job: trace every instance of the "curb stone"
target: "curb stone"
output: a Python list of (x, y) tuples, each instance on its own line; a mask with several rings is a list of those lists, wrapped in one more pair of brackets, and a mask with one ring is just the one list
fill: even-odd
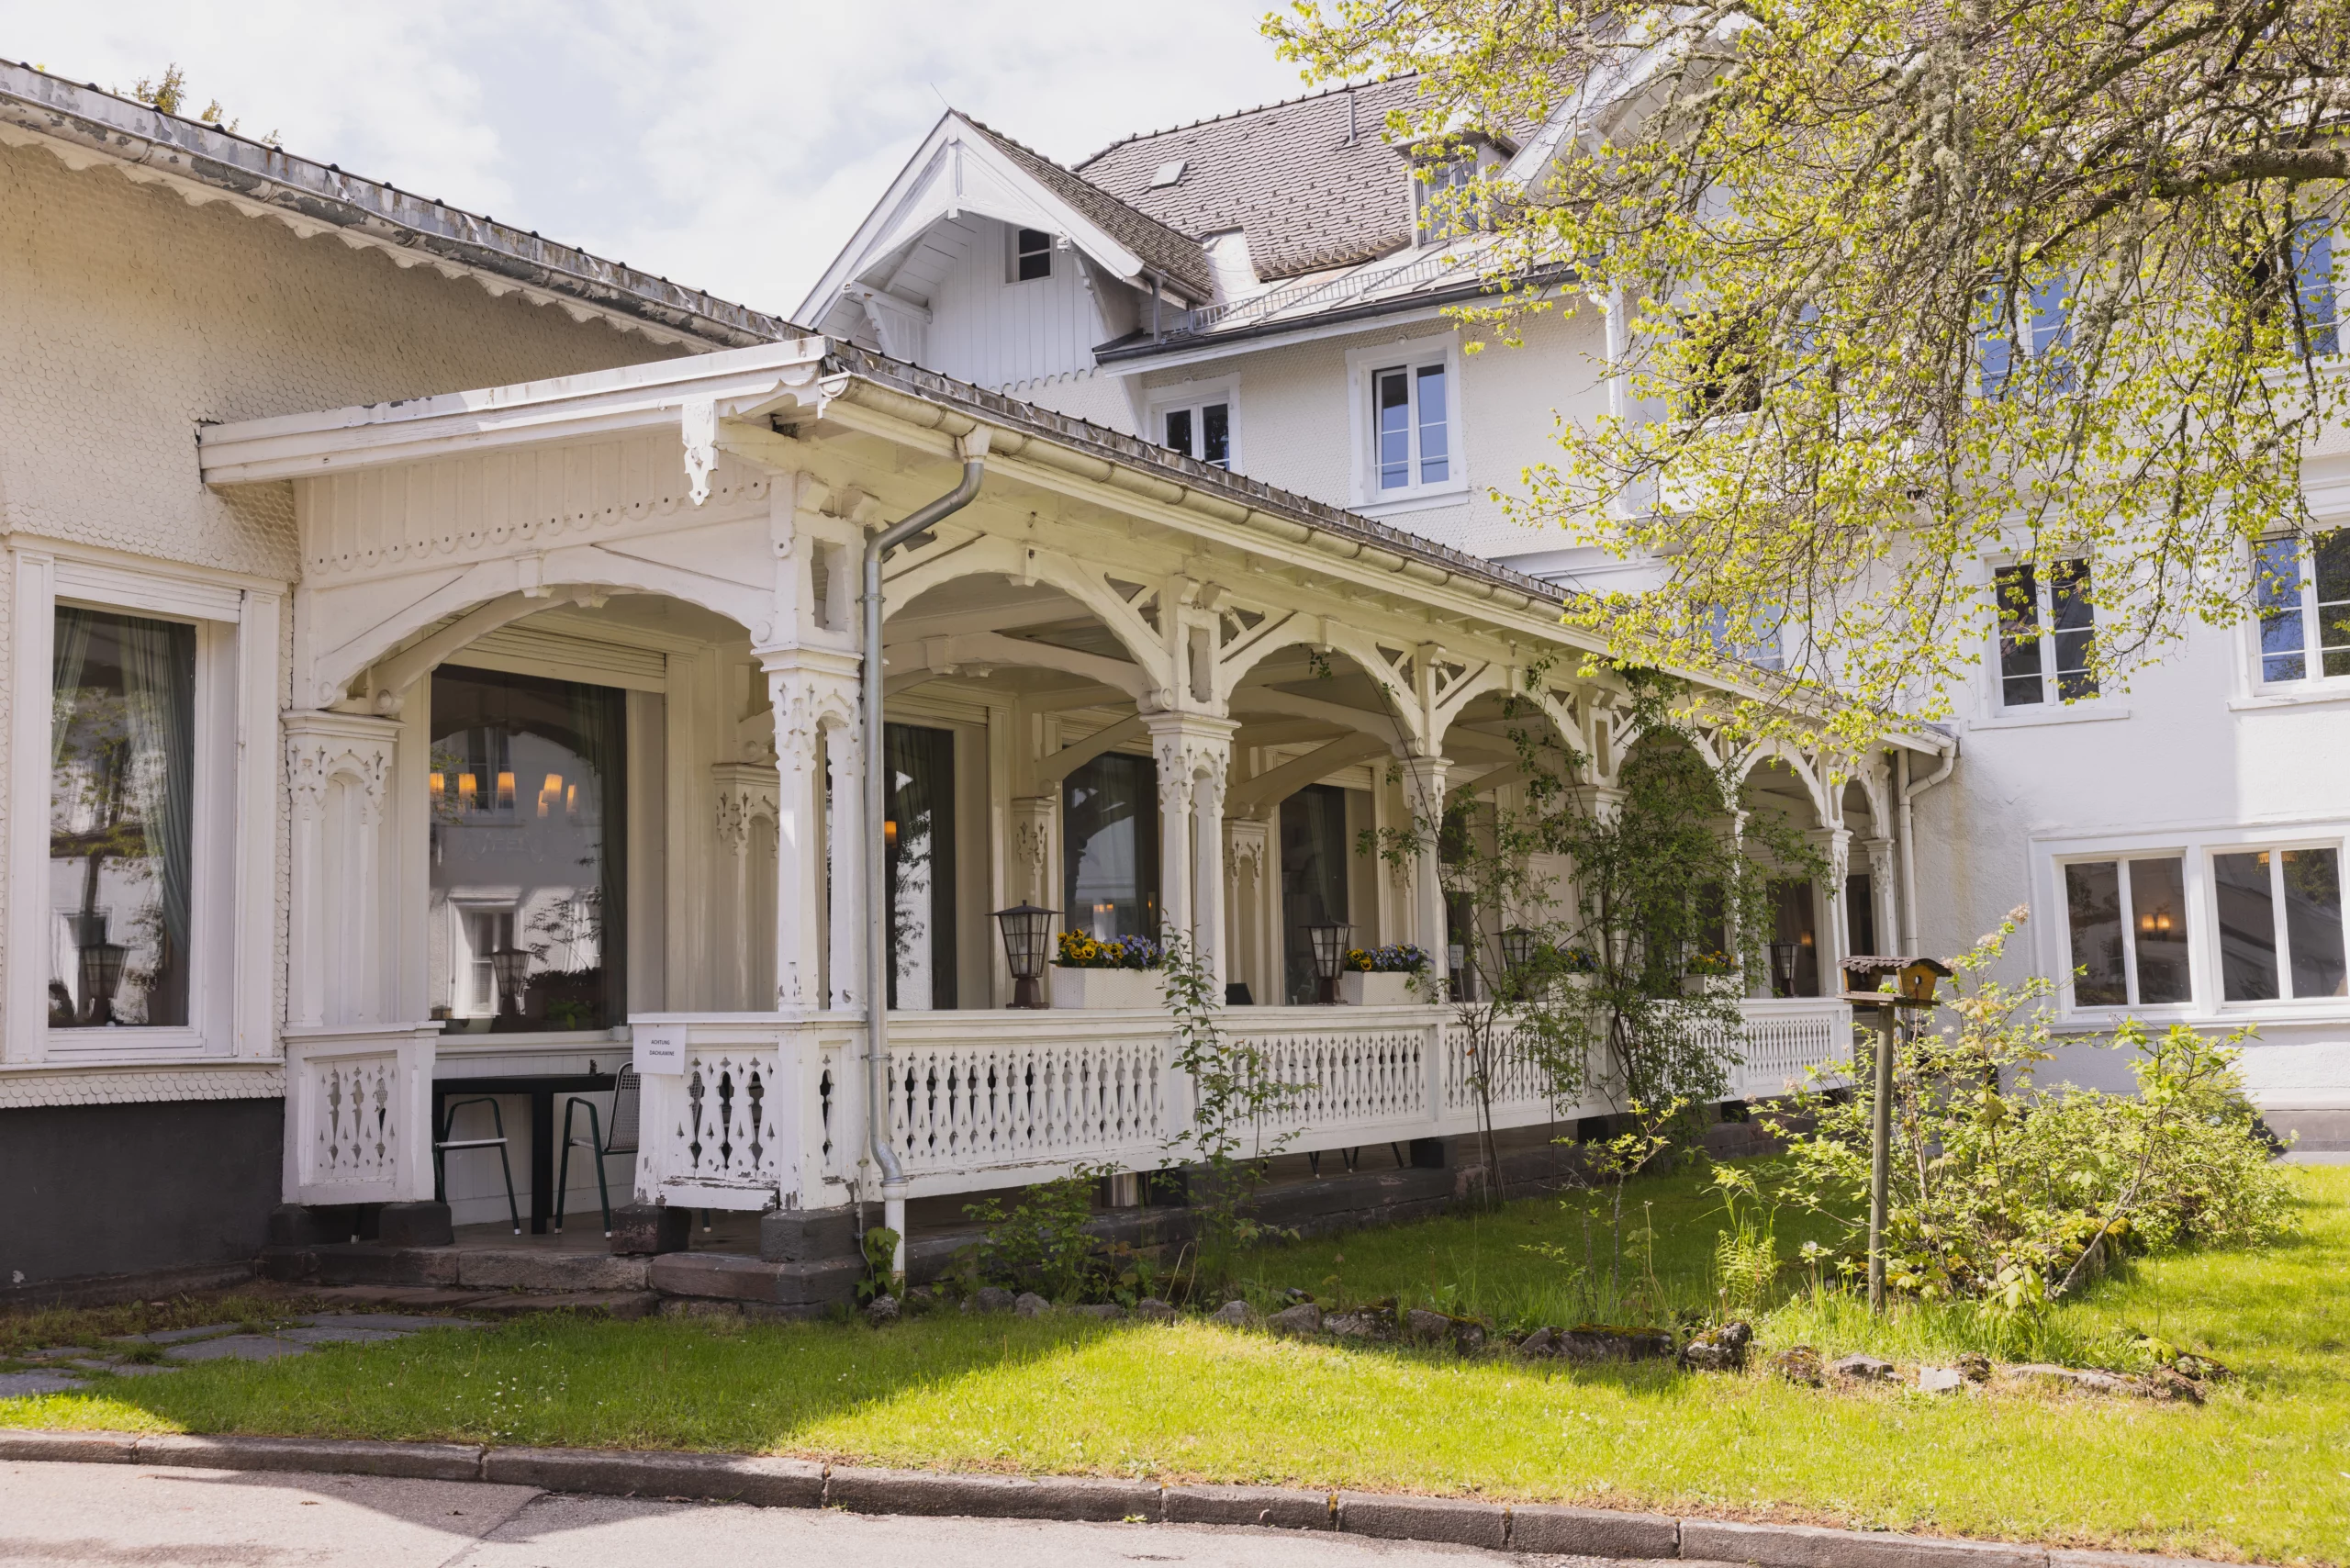
[(2209, 1560), (1666, 1516), (1557, 1506), (1230, 1485), (1178, 1485), (1080, 1477), (1025, 1477), (840, 1466), (784, 1458), (663, 1451), (502, 1448), (462, 1444), (260, 1437), (156, 1435), (0, 1428), (0, 1461), (137, 1463), (248, 1471), (305, 1472), (529, 1485), (557, 1492), (731, 1501), (767, 1506), (834, 1506), (865, 1513), (1108, 1522), (1119, 1520), (1337, 1530), (1367, 1538), (1449, 1543), (1533, 1553), (1749, 1565), (1752, 1568), (2215, 1568)]
[(824, 1467), (817, 1462), (787, 1459), (677, 1452), (520, 1448), (487, 1450), (481, 1458), (481, 1479), (493, 1483), (532, 1486), (552, 1492), (688, 1498), (739, 1502), (761, 1506), (821, 1507), (824, 1501)]
[(226, 1436), (148, 1435), (138, 1438), (133, 1449), (133, 1462), (240, 1471), (321, 1472), (426, 1480), (471, 1481), (482, 1479), (483, 1450), (479, 1445)]

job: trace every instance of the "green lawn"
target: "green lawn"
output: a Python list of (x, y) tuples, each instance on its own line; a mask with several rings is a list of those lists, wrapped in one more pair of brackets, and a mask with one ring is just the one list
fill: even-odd
[[(2202, 1407), (2006, 1394), (1824, 1393), (1749, 1376), (1692, 1375), (1652, 1367), (1590, 1369), (1296, 1343), (1214, 1328), (942, 1315), (877, 1332), (856, 1325), (746, 1326), (710, 1320), (618, 1323), (554, 1316), (257, 1364), (216, 1363), (64, 1395), (0, 1402), (0, 1424), (761, 1450), (932, 1467), (1116, 1473), (1480, 1495), (2338, 1564), (2350, 1561), (2350, 1168), (2296, 1170), (2304, 1235), (2267, 1253), (2181, 1255), (2105, 1282), (2028, 1344), (2004, 1343), (1967, 1314), (1907, 1312), (1880, 1326), (1798, 1283), (1757, 1325), (1765, 1351), (1805, 1339), (1830, 1355), (1866, 1347), (1907, 1363), (1971, 1347), (2126, 1363), (2132, 1328), (2207, 1351), (2243, 1372)], [(1250, 1261), (1257, 1282), (1359, 1299), (1391, 1294), (1527, 1322), (1573, 1301), (1535, 1241), (1583, 1253), (1582, 1223), (1555, 1199), (1501, 1212), (1267, 1250)], [(1703, 1302), (1718, 1207), (1686, 1180), (1659, 1179), (1633, 1191), (1656, 1230), (1654, 1276), (1668, 1305)], [(0, 1323), (0, 1353), (33, 1326)]]

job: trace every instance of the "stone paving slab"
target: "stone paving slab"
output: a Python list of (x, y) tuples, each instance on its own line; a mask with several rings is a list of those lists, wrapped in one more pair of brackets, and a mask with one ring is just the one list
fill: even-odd
[(179, 1370), (177, 1366), (166, 1363), (156, 1364), (128, 1362), (95, 1362), (92, 1363), (75, 1363), (90, 1371), (116, 1376), (134, 1378), (166, 1373)]
[(93, 1347), (76, 1345), (51, 1347), (23, 1352), (16, 1359), (39, 1361), (67, 1361), (96, 1355), (100, 1352)]
[(239, 1334), (180, 1345), (165, 1352), (169, 1360), (185, 1364), (228, 1359), (256, 1361), (305, 1353), (310, 1347), (269, 1335)]
[(152, 1331), (140, 1334), (109, 1337), (109, 1343), (142, 1343), (171, 1345), (228, 1335), (236, 1331), (240, 1326), (235, 1323), (222, 1323), (193, 1327)]
[(83, 1378), (77, 1374), (46, 1371), (0, 1372), (0, 1399), (21, 1397), (71, 1391), (86, 1386)]

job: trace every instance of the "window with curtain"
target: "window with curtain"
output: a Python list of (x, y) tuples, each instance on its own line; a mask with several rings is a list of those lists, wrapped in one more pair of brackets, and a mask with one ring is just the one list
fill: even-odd
[(185, 1026), (189, 1024), (196, 633), (191, 624), (62, 606), (56, 610), (52, 678), (50, 898), (54, 915), (49, 1000), (50, 1025), (59, 1028)]
[(1107, 754), (1069, 773), (1063, 787), (1064, 875), (1062, 928), (1102, 938), (1158, 935), (1160, 886), (1159, 830), (1155, 763), (1148, 757)]
[(892, 723), (885, 726), (888, 777), (883, 837), (890, 890), (890, 932), (892, 960), (887, 1005), (893, 1010), (940, 1010), (957, 1006), (956, 846), (954, 802), (954, 734), (948, 730)]
[(2218, 853), (2212, 857), (2223, 997), (2229, 1002), (2337, 997), (2347, 994), (2338, 851), (2333, 846)]
[(1345, 790), (1334, 786), (1310, 785), (1283, 800), (1279, 807), (1285, 999), (1291, 1004), (1314, 1004), (1318, 995), (1318, 976), (1307, 926), (1348, 921), (1348, 845)]
[(626, 695), (610, 687), (469, 669), (443, 667), (432, 677), (431, 715), (429, 984), (435, 1012), (453, 1032), (605, 1030), (626, 1023)]

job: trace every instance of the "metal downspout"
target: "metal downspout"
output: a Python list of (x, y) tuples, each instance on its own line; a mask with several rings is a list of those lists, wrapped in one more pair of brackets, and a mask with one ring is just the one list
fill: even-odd
[(912, 541), (976, 497), (981, 481), (990, 432), (979, 427), (959, 439), (964, 475), (957, 487), (895, 523), (867, 537), (863, 554), (864, 653), (861, 678), (866, 855), (866, 1009), (867, 1015), (867, 1149), (881, 1174), (885, 1225), (899, 1236), (892, 1261), (893, 1276), (902, 1278), (905, 1267), (905, 1176), (887, 1134), (887, 1002), (890, 969), (887, 870), (884, 834), (886, 763), (884, 701), (882, 556), (890, 549)]
[(1915, 798), (1949, 777), (1955, 766), (1956, 749), (1954, 743), (1934, 773), (1912, 785), (1909, 778), (1910, 767), (1909, 753), (1905, 749), (1897, 753), (1899, 795), (1897, 819), (1905, 931), (1902, 942), (1904, 957), (1919, 957), (1922, 941), (1918, 907), (1912, 802)]

